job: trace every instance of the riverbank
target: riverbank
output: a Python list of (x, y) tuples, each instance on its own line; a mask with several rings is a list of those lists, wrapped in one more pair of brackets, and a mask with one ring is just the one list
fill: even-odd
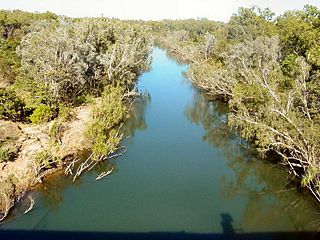
[[(290, 47), (282, 36), (274, 33), (270, 36), (264, 35), (254, 36), (250, 39), (229, 39), (227, 35), (221, 33), (222, 29), (232, 31), (233, 25), (217, 26), (217, 30), (208, 28), (206, 32), (195, 33), (191, 23), (186, 20), (183, 30), (175, 30), (168, 26), (163, 26), (161, 34), (157, 33), (159, 45), (166, 49), (169, 55), (173, 55), (181, 61), (189, 64), (186, 76), (196, 87), (204, 91), (214, 100), (228, 104), (228, 125), (237, 131), (241, 137), (251, 144), (262, 157), (271, 157), (279, 164), (283, 166), (290, 175), (289, 176), (299, 182), (298, 187), (306, 188), (315, 199), (320, 203), (320, 161), (319, 157), (320, 147), (318, 137), (320, 129), (319, 118), (320, 109), (318, 103), (319, 94), (314, 90), (318, 88), (314, 80), (318, 78), (317, 71), (318, 67), (309, 58), (306, 54), (301, 53), (296, 56), (289, 55), (284, 57)], [(176, 23), (179, 29), (179, 22), (171, 21), (172, 26)], [(296, 11), (307, 16), (308, 12)], [(268, 22), (275, 28), (277, 27), (274, 23)], [(252, 14), (257, 14), (251, 8)]]
[(60, 169), (70, 161), (76, 157), (78, 152), (85, 150), (89, 150), (92, 144), (83, 134), (86, 125), (90, 118), (90, 114), (92, 110), (93, 106), (82, 106), (74, 109), (75, 115), (74, 119), (60, 124), (60, 129), (64, 129), (59, 134), (59, 148), (55, 147), (56, 150), (54, 154), (56, 158), (61, 160), (61, 163), (46, 167), (43, 171), (39, 171), (39, 164), (36, 156), (43, 152), (51, 151), (53, 140), (50, 131), (56, 122), (56, 120), (40, 125), (34, 125), (18, 123), (7, 121), (0, 121), (0, 130), (1, 142), (7, 142), (10, 148), (16, 148), (16, 155), (13, 160), (0, 162), (0, 184), (1, 188), (0, 203), (0, 218), (4, 218), (14, 205), (29, 188), (42, 181), (43, 177)]

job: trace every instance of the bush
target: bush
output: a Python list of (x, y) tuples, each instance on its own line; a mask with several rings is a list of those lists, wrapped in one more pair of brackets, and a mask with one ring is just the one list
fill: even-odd
[(53, 143), (57, 143), (60, 142), (63, 135), (66, 130), (66, 128), (64, 124), (56, 120), (54, 121), (53, 121), (49, 129), (48, 136), (52, 139)]
[(5, 180), (0, 181), (0, 219), (2, 219), (8, 215), (10, 209), (12, 208), (14, 204), (15, 194), (15, 185), (18, 179), (15, 176), (11, 175), (4, 179)]
[(116, 151), (117, 147), (122, 139), (122, 135), (119, 130), (120, 123), (127, 117), (127, 109), (123, 103), (123, 99), (124, 89), (120, 87), (108, 87), (102, 94), (101, 101), (96, 105), (91, 114), (91, 121), (88, 122), (86, 126), (85, 135), (92, 143), (93, 159), (97, 160), (103, 156), (107, 156), (115, 151)]
[(29, 118), (32, 123), (42, 123), (47, 122), (52, 119), (54, 118), (55, 112), (50, 106), (46, 105), (41, 105), (37, 107)]
[(18, 152), (18, 146), (14, 144), (8, 144), (8, 143), (1, 146), (0, 147), (0, 162), (6, 161), (5, 162), (9, 161), (13, 161), (16, 157)]
[(0, 88), (0, 119), (11, 120), (16, 121), (25, 119), (24, 118), (24, 109), (25, 105), (23, 101), (19, 98), (16, 95), (14, 91), (3, 89), (5, 88)]
[(86, 104), (91, 104), (95, 103), (95, 101), (94, 97), (88, 94), (86, 95), (81, 95), (76, 97), (75, 99), (75, 103), (79, 105)]
[(7, 149), (1, 148), (0, 149), (0, 162), (7, 161), (10, 159), (9, 151)]
[(68, 107), (61, 105), (59, 107), (59, 118), (64, 122), (69, 121), (75, 118), (75, 111), (69, 107)]
[(54, 155), (52, 149), (45, 149), (41, 151), (40, 151), (35, 154), (35, 161), (37, 168), (37, 172), (38, 174), (45, 170), (52, 168), (57, 167), (62, 164), (62, 160)]

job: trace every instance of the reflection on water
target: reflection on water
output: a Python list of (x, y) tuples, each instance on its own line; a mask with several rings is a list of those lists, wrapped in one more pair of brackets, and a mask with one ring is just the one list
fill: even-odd
[[(185, 113), (186, 117), (192, 122), (202, 127), (206, 131), (202, 139), (212, 145), (213, 147), (221, 149), (223, 155), (227, 160), (226, 165), (232, 170), (233, 175), (226, 174), (221, 177), (221, 183), (224, 187), (223, 193), (225, 197), (230, 199), (235, 198), (240, 194), (245, 195), (248, 199), (243, 217), (242, 224), (251, 227), (256, 225), (257, 221), (261, 221), (261, 215), (254, 214), (257, 212), (262, 212), (264, 217), (264, 223), (271, 224), (276, 220), (280, 218), (285, 212), (292, 215), (291, 219), (294, 223), (297, 230), (304, 230), (303, 223), (308, 222), (310, 227), (320, 229), (320, 219), (316, 217), (320, 214), (314, 211), (317, 205), (306, 192), (302, 192), (284, 171), (279, 166), (271, 164), (267, 160), (259, 159), (254, 149), (246, 146), (236, 133), (229, 128), (227, 121), (227, 106), (221, 103), (210, 101), (209, 97), (197, 90), (194, 95), (192, 103), (186, 106)], [(227, 214), (221, 214), (223, 221), (224, 228), (232, 228), (225, 223), (230, 223), (234, 220)]]
[(215, 147), (225, 147), (231, 143), (236, 139), (236, 135), (232, 132), (228, 126), (227, 121), (227, 116), (226, 114), (228, 107), (227, 105), (219, 102), (215, 103), (210, 102), (208, 98), (204, 94), (199, 91), (196, 91), (193, 98), (192, 104), (187, 105), (185, 112), (186, 117), (192, 122), (203, 127), (206, 133), (203, 137), (203, 140), (207, 141)]
[(145, 93), (141, 93), (141, 96), (135, 99), (134, 106), (132, 110), (131, 110), (129, 114), (129, 118), (125, 123), (125, 128), (124, 126), (125, 133), (125, 137), (130, 138), (128, 137), (133, 137), (136, 130), (146, 130), (147, 128), (147, 124), (145, 118), (145, 114), (146, 108), (151, 101), (151, 95), (147, 92), (143, 92)]

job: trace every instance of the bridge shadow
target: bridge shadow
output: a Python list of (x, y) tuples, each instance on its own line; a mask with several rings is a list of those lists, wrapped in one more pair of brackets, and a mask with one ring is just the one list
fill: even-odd
[(102, 240), (106, 239), (125, 240), (147, 240), (151, 239), (160, 240), (209, 240), (244, 239), (257, 239), (266, 240), (295, 239), (299, 240), (301, 239), (305, 240), (310, 239), (320, 239), (320, 235), (315, 232), (268, 232), (246, 233), (197, 233), (175, 232), (148, 232), (144, 233), (136, 232), (97, 232), (75, 231), (44, 231), (14, 230), (0, 230), (0, 240), (50, 240), (65, 239), (88, 240)]
[(226, 213), (221, 213), (221, 224), (223, 233), (188, 233), (183, 231), (179, 232), (110, 232), (76, 231), (62, 231), (40, 230), (0, 230), (0, 240), (62, 240), (66, 239), (85, 240), (103, 240), (107, 239), (124, 240), (199, 240), (230, 240), (234, 239), (245, 240), (257, 239), (266, 240), (281, 240), (286, 239), (295, 240), (320, 239), (320, 232), (314, 232), (301, 231), (293, 232), (265, 232), (243, 233), (241, 228), (234, 228), (233, 223), (234, 221), (230, 214)]

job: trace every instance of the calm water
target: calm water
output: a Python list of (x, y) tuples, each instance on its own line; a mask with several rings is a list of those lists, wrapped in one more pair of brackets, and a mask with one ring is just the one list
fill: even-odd
[[(55, 230), (109, 232), (179, 232), (184, 231), (190, 233), (219, 233), (228, 231), (243, 232), (266, 232), (315, 230), (319, 223), (319, 214), (314, 203), (306, 194), (298, 193), (291, 184), (288, 175), (273, 165), (255, 158), (239, 144), (237, 136), (233, 135), (226, 126), (225, 107), (208, 102), (203, 94), (199, 93), (183, 76), (186, 66), (180, 65), (166, 56), (165, 52), (156, 48), (153, 53), (152, 69), (140, 77), (139, 89), (148, 92), (151, 97), (137, 103), (134, 119), (126, 125), (131, 136), (124, 141), (124, 145), (128, 147), (126, 154), (97, 168), (93, 172), (85, 174), (80, 180), (73, 184), (66, 177), (58, 177), (54, 181), (48, 180), (45, 187), (36, 194), (36, 207), (27, 215), (18, 216), (13, 220), (0, 226), (1, 229)], [(114, 163), (117, 169), (114, 173), (99, 181), (93, 181), (98, 173), (107, 168)]]

